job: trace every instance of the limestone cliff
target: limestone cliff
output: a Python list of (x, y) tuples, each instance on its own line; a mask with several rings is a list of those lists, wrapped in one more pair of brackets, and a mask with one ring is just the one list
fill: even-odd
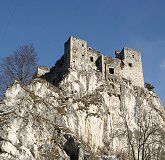
[[(147, 113), (142, 118), (149, 117), (150, 119), (144, 126), (148, 125), (152, 128), (155, 123), (159, 128), (153, 135), (151, 134), (152, 143), (161, 140), (161, 145), (157, 142), (154, 149), (155, 153), (160, 159), (164, 160), (164, 140), (165, 114), (163, 106), (161, 104), (159, 97), (153, 92), (141, 87), (135, 87), (124, 82), (117, 81), (109, 82), (101, 80), (97, 74), (97, 72), (87, 73), (86, 74), (73, 71), (69, 71), (63, 78), (57, 87), (42, 79), (34, 79), (29, 86), (22, 86), (19, 82), (15, 81), (8, 89), (3, 100), (0, 105), (0, 123), (1, 127), (0, 134), (0, 159), (9, 160), (40, 160), (38, 159), (49, 160), (54, 159), (65, 160), (69, 159), (73, 160), (108, 159), (128, 159), (130, 150), (130, 144), (128, 138), (127, 128), (133, 137), (129, 140), (134, 140), (133, 133), (139, 129), (136, 114)], [(135, 155), (137, 151), (136, 144), (135, 146)], [(152, 132), (149, 129), (145, 132)], [(162, 134), (158, 134), (160, 130)]]
[(44, 67), (37, 68), (39, 72), (35, 76), (40, 78), (33, 79), (28, 86), (22, 86), (19, 82), (15, 81), (7, 90), (3, 99), (0, 103), (0, 160), (165, 160), (165, 111), (158, 96), (152, 91), (147, 90), (144, 86), (144, 83), (140, 53), (128, 48), (126, 48), (121, 51), (116, 52), (116, 58), (105, 57), (99, 52), (87, 46), (87, 42), (71, 37), (69, 41), (65, 44), (65, 52), (61, 59), (57, 61), (56, 65), (49, 70)]

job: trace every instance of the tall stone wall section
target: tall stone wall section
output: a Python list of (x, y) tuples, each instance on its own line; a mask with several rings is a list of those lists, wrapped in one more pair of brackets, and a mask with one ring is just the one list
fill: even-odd
[(73, 37), (71, 37), (69, 38), (70, 44), (70, 51), (66, 53), (70, 56), (70, 67), (71, 69), (82, 70), (86, 70), (92, 69), (97, 70), (97, 64), (96, 64), (98, 59), (101, 55), (100, 53), (89, 47), (88, 46), (86, 41)]
[(98, 70), (103, 73), (102, 74), (102, 78), (108, 80), (112, 80), (115, 78), (122, 78), (127, 80), (134, 85), (144, 87), (144, 82), (142, 66), (141, 56), (140, 52), (134, 51), (133, 49), (129, 48), (125, 48), (115, 56), (117, 57), (115, 58), (105, 56), (98, 51), (88, 46), (86, 41), (74, 37), (70, 37), (70, 51), (68, 54), (70, 57), (70, 67), (73, 69), (80, 70), (84, 70), (88, 71), (92, 69), (94, 70)]
[(136, 86), (139, 86), (144, 87), (144, 82), (142, 66), (141, 55), (141, 53), (130, 48), (124, 48), (120, 53), (121, 60), (123, 64), (122, 70), (121, 72), (121, 76), (126, 79), (131, 81), (132, 84)]

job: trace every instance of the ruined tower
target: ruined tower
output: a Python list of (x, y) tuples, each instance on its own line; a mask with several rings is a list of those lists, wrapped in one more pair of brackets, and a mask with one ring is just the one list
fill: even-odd
[(68, 41), (65, 44), (65, 51), (66, 67), (78, 70), (82, 70), (97, 69), (101, 71), (102, 73), (103, 78), (107, 79), (107, 80), (114, 77), (120, 77), (129, 80), (133, 85), (138, 86), (144, 87), (143, 71), (142, 68), (141, 53), (130, 48), (125, 48), (121, 51), (116, 52), (116, 58), (105, 56), (99, 52), (92, 48), (88, 46), (87, 42), (83, 40), (74, 37), (70, 37)]
[(101, 54), (95, 50), (90, 47), (88, 47), (87, 42), (78, 38), (76, 38), (71, 36), (68, 41), (64, 44), (64, 47), (65, 59), (68, 67), (74, 69), (80, 70), (84, 69), (84, 70), (90, 67), (96, 68), (96, 64), (95, 66), (96, 61)]
[(83, 71), (83, 73), (96, 72), (101, 76), (100, 79), (108, 81), (112, 81), (117, 80), (121, 82), (123, 81), (127, 81), (127, 83), (136, 86), (144, 87), (144, 83), (142, 65), (141, 56), (140, 52), (134, 50), (129, 48), (125, 48), (124, 47), (122, 51), (116, 51), (116, 57), (114, 58), (101, 54), (100, 52), (88, 46), (87, 42), (78, 38), (72, 37), (70, 37), (66, 43), (64, 45), (64, 54), (61, 58), (51, 70), (49, 79), (51, 79), (52, 84), (57, 84), (61, 79), (64, 74), (70, 70), (72, 70), (78, 72)]
[(131, 81), (133, 85), (138, 86), (144, 87), (144, 82), (142, 66), (141, 55), (142, 54), (138, 51), (136, 51), (130, 48), (122, 48), (124, 49), (120, 52), (116, 53), (116, 58), (119, 58), (121, 61), (123, 66), (121, 71), (121, 75), (122, 77)]

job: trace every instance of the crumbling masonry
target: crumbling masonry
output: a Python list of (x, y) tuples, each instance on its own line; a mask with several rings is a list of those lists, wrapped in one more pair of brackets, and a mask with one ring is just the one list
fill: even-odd
[(113, 81), (116, 79), (121, 79), (119, 80), (127, 81), (127, 83), (137, 86), (144, 87), (144, 82), (142, 66), (141, 57), (141, 53), (130, 48), (123, 48), (121, 52), (119, 50), (115, 52), (116, 56), (115, 58), (109, 57), (104, 55), (92, 48), (88, 46), (87, 42), (83, 40), (74, 37), (70, 37), (66, 43), (64, 45), (64, 54), (61, 58), (61, 59), (57, 61), (56, 65), (50, 70), (50, 74), (46, 76), (53, 84), (57, 84), (58, 82), (62, 77), (68, 70), (88, 71), (92, 71), (94, 70), (100, 72), (102, 80)]

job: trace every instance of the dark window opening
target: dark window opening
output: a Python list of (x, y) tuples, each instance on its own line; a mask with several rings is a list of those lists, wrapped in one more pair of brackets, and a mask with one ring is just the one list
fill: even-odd
[(133, 67), (132, 63), (127, 64), (131, 67)]
[(82, 44), (82, 47), (84, 47), (84, 44)]
[(131, 56), (134, 58), (134, 55)]
[(90, 61), (93, 62), (94, 61), (93, 57), (90, 57)]
[(125, 66), (124, 62), (122, 60), (120, 64), (121, 69), (123, 69)]
[(114, 68), (109, 68), (109, 72), (110, 74), (114, 74)]

